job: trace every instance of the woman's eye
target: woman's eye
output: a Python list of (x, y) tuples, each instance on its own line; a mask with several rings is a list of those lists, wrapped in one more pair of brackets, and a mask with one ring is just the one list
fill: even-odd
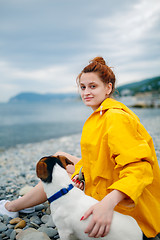
[(85, 89), (85, 86), (82, 86), (80, 87), (82, 91), (83, 90)]
[(90, 86), (92, 89), (96, 87), (95, 85), (92, 85)]

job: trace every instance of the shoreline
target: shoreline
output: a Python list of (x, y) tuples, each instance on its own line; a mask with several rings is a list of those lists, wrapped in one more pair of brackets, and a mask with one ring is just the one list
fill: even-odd
[[(79, 138), (79, 140), (81, 136), (81, 132), (77, 133), (75, 133), (62, 136), (59, 136), (55, 137), (42, 140), (38, 141), (29, 142), (25, 143), (18, 143), (15, 145), (6, 147), (4, 146), (0, 146), (0, 157), (1, 159), (1, 155), (5, 152), (10, 151), (16, 149), (25, 148), (35, 146), (35, 147), (39, 145), (44, 144), (45, 144), (47, 148), (47, 144), (48, 146), (49, 147), (52, 143), (53, 145), (55, 140), (56, 141), (61, 144), (62, 140), (64, 143), (64, 140), (69, 140), (70, 142), (70, 138), (74, 137), (74, 136)], [(77, 143), (77, 140), (76, 141)], [(80, 140), (79, 141), (80, 143)], [(45, 147), (44, 148), (45, 150)]]

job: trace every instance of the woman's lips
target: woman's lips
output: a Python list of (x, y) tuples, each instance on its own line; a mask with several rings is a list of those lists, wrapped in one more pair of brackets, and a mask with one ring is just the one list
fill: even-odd
[(88, 101), (94, 98), (92, 97), (85, 97), (84, 100), (86, 101)]

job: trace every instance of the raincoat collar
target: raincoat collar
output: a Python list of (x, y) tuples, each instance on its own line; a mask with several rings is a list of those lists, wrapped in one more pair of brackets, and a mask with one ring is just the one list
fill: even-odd
[(95, 113), (99, 112), (101, 116), (106, 110), (113, 109), (120, 109), (125, 112), (131, 115), (138, 120), (140, 119), (126, 106), (122, 103), (112, 98), (108, 98), (104, 100), (98, 109), (97, 109), (93, 112)]
[(104, 100), (98, 109), (95, 110), (95, 112), (100, 112), (104, 110), (107, 110), (113, 108), (117, 108), (122, 109), (122, 104), (119, 102), (111, 98), (108, 98)]

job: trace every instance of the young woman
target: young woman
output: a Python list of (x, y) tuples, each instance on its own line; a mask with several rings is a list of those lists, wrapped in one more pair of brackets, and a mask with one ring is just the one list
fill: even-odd
[[(78, 181), (78, 175), (81, 168), (84, 175), (85, 183), (85, 193), (100, 201), (85, 212), (81, 219), (83, 222), (90, 214), (93, 217), (85, 231), (90, 237), (104, 237), (109, 231), (114, 210), (124, 214), (134, 217), (146, 237), (155, 237), (160, 231), (160, 193), (159, 189), (160, 185), (160, 173), (152, 139), (140, 122), (137, 116), (123, 104), (111, 98), (115, 85), (115, 76), (112, 70), (106, 64), (103, 58), (97, 57), (90, 62), (82, 71), (79, 75), (77, 79), (80, 89), (82, 99), (85, 105), (90, 107), (94, 110), (92, 114), (86, 121), (83, 128), (81, 142), (81, 152), (82, 158), (79, 159), (66, 153), (56, 153), (67, 157), (76, 164), (75, 170), (73, 166), (68, 166), (68, 174), (74, 173), (72, 177), (77, 187), (84, 189), (83, 183)], [(43, 202), (47, 200), (41, 182), (22, 198), (3, 204), (0, 210), (5, 208), (8, 214)]]

